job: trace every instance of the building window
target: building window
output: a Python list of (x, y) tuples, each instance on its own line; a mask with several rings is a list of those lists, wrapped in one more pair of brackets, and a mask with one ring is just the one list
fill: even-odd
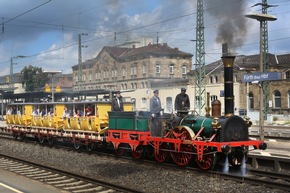
[(112, 68), (111, 75), (111, 77), (114, 78), (115, 76), (115, 72)]
[(134, 69), (135, 68), (131, 67), (131, 77), (134, 73)]
[(218, 76), (215, 76), (215, 83), (218, 83)]
[(133, 71), (134, 71), (134, 75), (138, 74), (137, 73), (137, 68), (138, 67), (134, 66)]
[(170, 74), (174, 74), (174, 65), (172, 64), (170, 64), (169, 68), (169, 72)]
[(173, 110), (172, 97), (166, 97), (166, 109), (168, 112), (172, 112)]
[[(213, 96), (210, 96), (211, 102), (217, 100), (219, 98), (215, 95), (211, 95)], [(209, 105), (210, 105), (210, 104), (209, 103)]]
[(288, 91), (288, 108), (290, 108), (290, 91)]
[(117, 70), (115, 68), (115, 77), (117, 77)]
[(274, 107), (277, 108), (281, 108), (281, 93), (278, 91), (274, 91), (273, 98), (274, 96)]
[(126, 75), (126, 71), (124, 67), (122, 70), (122, 76), (125, 77)]
[(156, 66), (156, 74), (160, 74), (160, 65), (158, 63)]
[(213, 77), (211, 75), (209, 81), (210, 84), (213, 83)]
[(287, 75), (285, 77), (286, 79), (290, 79), (290, 71), (288, 71), (284, 74)]
[(89, 75), (89, 81), (93, 80), (92, 79), (92, 75), (90, 73)]
[(146, 97), (143, 97), (142, 100), (141, 104), (141, 108), (146, 108), (147, 106), (147, 101)]
[(253, 110), (254, 108), (254, 96), (252, 92), (249, 92), (249, 100), (248, 98), (249, 102), (249, 109)]
[(134, 83), (131, 83), (131, 88), (134, 89)]
[(182, 74), (185, 75), (187, 74), (187, 68), (185, 64), (182, 66)]
[(143, 64), (143, 74), (146, 74), (147, 71), (146, 64)]

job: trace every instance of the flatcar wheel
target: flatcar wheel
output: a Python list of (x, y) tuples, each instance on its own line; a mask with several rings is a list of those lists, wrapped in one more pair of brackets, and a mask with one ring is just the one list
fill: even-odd
[(136, 151), (132, 151), (132, 154), (134, 158), (139, 159), (144, 157), (145, 155), (145, 150), (144, 146), (140, 145), (138, 145), (135, 150)]
[(86, 147), (87, 151), (89, 151), (89, 152), (95, 149), (95, 145), (96, 146), (94, 142), (91, 142), (87, 144)]
[(168, 150), (168, 147), (166, 143), (162, 143), (161, 145), (160, 143), (159, 149), (159, 153), (157, 154), (154, 153), (154, 157), (157, 162), (162, 163), (166, 162), (168, 160), (169, 156), (169, 155), (168, 151), (165, 150)]
[(207, 151), (205, 151), (203, 157), (203, 159), (201, 161), (196, 158), (196, 162), (198, 166), (199, 167), (204, 170), (208, 170), (211, 169), (215, 166), (217, 159), (217, 157), (215, 153), (211, 154), (205, 154), (209, 152)]
[(20, 133), (19, 137), (22, 142), (26, 137), (27, 136), (23, 133)]
[[(238, 168), (241, 167), (242, 163), (247, 160), (247, 155), (245, 154), (244, 153), (242, 150), (238, 150), (234, 151), (229, 154), (228, 153), (228, 158), (230, 165), (234, 167), (234, 168)], [(244, 158), (245, 155), (245, 160)]]
[(118, 146), (115, 150), (116, 155), (118, 156), (122, 156), (124, 154), (125, 150), (125, 144), (121, 144), (123, 143), (119, 144)]
[(12, 138), (16, 140), (18, 137), (18, 133), (14, 132), (13, 132), (12, 136), (14, 137)]
[(41, 135), (38, 139), (40, 144), (43, 144), (45, 140), (45, 138)]
[(49, 146), (53, 146), (54, 142), (54, 138), (53, 137), (49, 137), (48, 140), (48, 142)]
[(81, 146), (82, 145), (78, 142), (74, 142), (76, 143), (73, 143), (74, 148), (77, 150), (79, 150)]

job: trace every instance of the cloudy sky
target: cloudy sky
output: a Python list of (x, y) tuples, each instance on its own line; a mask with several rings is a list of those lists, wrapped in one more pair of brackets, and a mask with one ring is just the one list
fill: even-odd
[[(71, 66), (78, 64), (78, 40), (79, 34), (87, 34), (82, 36), (82, 57), (83, 61), (96, 57), (99, 51), (105, 46), (113, 46), (144, 36), (151, 37), (156, 44), (158, 32), (159, 42), (166, 43), (171, 47), (177, 47), (181, 50), (195, 55), (195, 43), (189, 40), (196, 40), (196, 0), (66, 0), (0, 0), (0, 20), (2, 24), (0, 30), (0, 77), (10, 73), (10, 59), (13, 58), (14, 72), (20, 72), (26, 65), (39, 66), (46, 70), (61, 70), (65, 73), (72, 73)], [(223, 42), (228, 42), (232, 50), (238, 54), (259, 54), (259, 21), (243, 17), (246, 13), (261, 12), (261, 5), (253, 6), (263, 0), (204, 0), (204, 18), (206, 63), (210, 63), (221, 58), (221, 46)], [(290, 0), (268, 0), (269, 8), (267, 13), (278, 17), (277, 21), (268, 22), (269, 32), (269, 52), (276, 54), (283, 54), (290, 53)], [(18, 56), (27, 56), (24, 58), (15, 58)]]

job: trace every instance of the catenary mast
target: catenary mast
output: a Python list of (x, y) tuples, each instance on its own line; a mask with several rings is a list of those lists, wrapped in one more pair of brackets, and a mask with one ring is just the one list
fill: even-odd
[(205, 70), (205, 58), (204, 37), (204, 25), (203, 4), (203, 0), (197, 0), (197, 10), (196, 31), (196, 51), (195, 72), (195, 88), (194, 86), (195, 93), (194, 98), (195, 96), (194, 110), (200, 114), (204, 114), (205, 110), (204, 111), (205, 106), (206, 94)]

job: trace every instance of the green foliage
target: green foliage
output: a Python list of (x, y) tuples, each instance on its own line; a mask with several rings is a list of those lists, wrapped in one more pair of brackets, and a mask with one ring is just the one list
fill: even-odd
[(25, 90), (26, 92), (43, 91), (45, 86), (49, 81), (48, 75), (44, 73), (43, 72), (42, 68), (38, 67), (34, 67), (30, 65), (28, 67), (26, 66), (22, 69), (21, 73), (24, 74), (24, 78)]
[(274, 116), (273, 119), (273, 121), (277, 121), (278, 119), (278, 117)]

